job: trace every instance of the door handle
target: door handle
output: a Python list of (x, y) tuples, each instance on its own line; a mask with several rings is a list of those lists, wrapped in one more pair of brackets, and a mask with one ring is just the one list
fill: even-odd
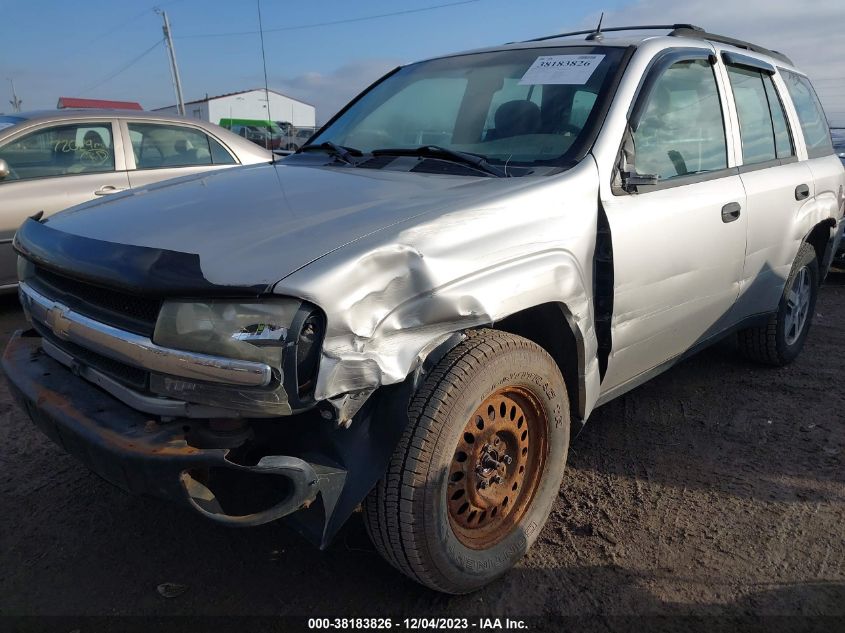
[(809, 189), (808, 185), (804, 184), (799, 184), (795, 189), (795, 199), (798, 201), (806, 199), (809, 197)]
[(729, 223), (735, 221), (740, 217), (741, 205), (736, 202), (731, 202), (723, 206), (721, 212), (722, 221), (725, 223)]
[(108, 195), (120, 192), (128, 189), (124, 187), (118, 187), (111, 185), (105, 185), (94, 191), (94, 195), (99, 196)]

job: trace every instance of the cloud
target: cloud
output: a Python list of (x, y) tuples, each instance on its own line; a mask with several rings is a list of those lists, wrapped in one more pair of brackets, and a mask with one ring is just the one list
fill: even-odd
[(271, 79), (271, 86), (287, 95), (312, 104), (316, 106), (318, 123), (325, 122), (350, 100), (374, 81), (399, 64), (397, 60), (385, 59), (371, 59), (357, 61), (344, 65), (329, 73), (310, 72), (290, 78), (278, 77)]
[[(641, 0), (605, 14), (604, 25), (692, 22), (712, 32), (742, 39), (785, 53), (811, 78), (833, 125), (845, 126), (845, 2), (841, 0), (816, 0), (811, 3), (788, 0), (670, 0)], [(589, 25), (596, 24), (598, 17), (598, 12), (584, 22)]]

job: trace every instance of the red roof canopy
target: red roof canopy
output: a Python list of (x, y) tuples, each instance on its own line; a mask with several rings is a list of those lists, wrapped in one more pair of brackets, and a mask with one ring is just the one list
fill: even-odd
[(57, 105), (57, 109), (70, 108), (113, 109), (138, 110), (143, 110), (142, 106), (136, 102), (91, 99), (64, 97), (60, 97)]

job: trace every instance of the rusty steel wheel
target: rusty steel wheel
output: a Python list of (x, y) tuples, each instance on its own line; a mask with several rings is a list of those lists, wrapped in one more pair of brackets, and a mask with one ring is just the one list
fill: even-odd
[(457, 537), (465, 545), (473, 549), (487, 549), (507, 535), (520, 520), (532, 501), (545, 466), (547, 421), (540, 403), (528, 390), (506, 386), (497, 390), (483, 401), (470, 418), (458, 443), (449, 469), (448, 488), (448, 509), (450, 522)]
[(439, 591), (458, 594), (473, 591), (505, 573), (526, 553), (539, 534), (558, 495), (568, 451), (570, 420), (566, 384), (555, 361), (539, 345), (511, 333), (488, 330), (465, 332), (465, 338), (432, 366), (408, 405), (408, 421), (385, 473), (365, 501), (363, 511), (366, 528), (376, 548), (388, 562), (413, 579)]

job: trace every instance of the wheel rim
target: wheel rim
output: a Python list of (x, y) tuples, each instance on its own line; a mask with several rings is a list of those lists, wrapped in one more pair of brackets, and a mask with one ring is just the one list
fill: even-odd
[(545, 411), (536, 397), (526, 389), (506, 387), (497, 390), (483, 401), (470, 418), (459, 440), (449, 469), (447, 491), (447, 504), (450, 524), (456, 537), (466, 546), (473, 549), (487, 549), (505, 538), (520, 521), (532, 503), (544, 471), (547, 448), (547, 421)]
[(811, 292), (811, 275), (809, 269), (805, 266), (799, 270), (786, 296), (786, 311), (784, 324), (785, 340), (788, 345), (794, 344), (798, 339), (803, 331), (809, 315)]

